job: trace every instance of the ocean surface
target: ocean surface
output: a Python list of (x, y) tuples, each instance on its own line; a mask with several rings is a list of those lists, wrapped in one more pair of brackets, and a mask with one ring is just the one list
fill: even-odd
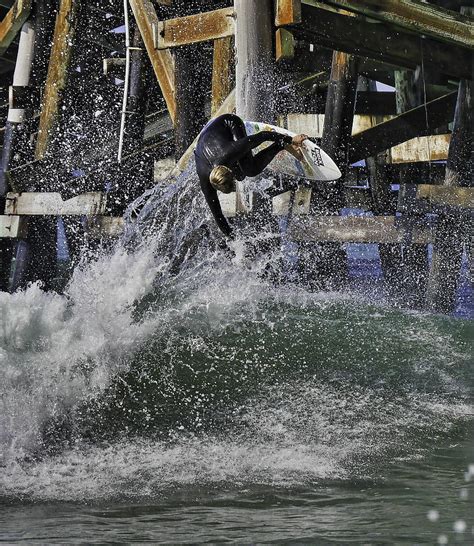
[(118, 247), (99, 254), (94, 261), (77, 268), (63, 295), (43, 292), (37, 284), (13, 295), (0, 293), (0, 542), (9, 544), (226, 543), (386, 544), (474, 544), (474, 491), (472, 323), (472, 291), (464, 270), (456, 314), (447, 317), (397, 307), (384, 295), (375, 248), (350, 246), (352, 288), (342, 292), (310, 292), (294, 283), (277, 285), (267, 280), (268, 259), (248, 260), (240, 240), (233, 244), (234, 257), (222, 251), (203, 226), (209, 219), (197, 191), (180, 181), (149, 194), (130, 213), (135, 219)]

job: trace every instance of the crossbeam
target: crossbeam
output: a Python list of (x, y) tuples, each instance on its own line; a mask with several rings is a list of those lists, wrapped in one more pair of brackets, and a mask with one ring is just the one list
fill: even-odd
[(64, 201), (59, 193), (41, 192), (31, 192), (17, 193), (9, 192), (6, 197), (5, 214), (23, 216), (75, 216), (79, 215), (92, 216), (104, 214), (106, 209), (106, 195), (101, 192), (93, 192), (85, 193)]
[(160, 21), (158, 25), (155, 45), (157, 49), (165, 49), (195, 43), (223, 38), (234, 35), (235, 29), (233, 8), (231, 7), (168, 20)]
[(352, 136), (349, 146), (349, 163), (354, 163), (418, 136), (426, 135), (443, 125), (452, 121), (456, 102), (457, 93), (453, 92), (415, 108), (377, 125), (372, 128)]
[(301, 5), (302, 13), (301, 22), (288, 25), (294, 34), (321, 46), (349, 53), (413, 70), (422, 65), (428, 70), (450, 77), (472, 79), (472, 67), (473, 51), (454, 44), (443, 43), (431, 38), (422, 38), (403, 29), (398, 30), (383, 22), (374, 23), (357, 16), (351, 16), (337, 11), (334, 7), (316, 0), (307, 0)]
[(156, 77), (159, 84), (171, 118), (174, 124), (176, 119), (176, 107), (173, 59), (169, 50), (158, 50), (155, 48), (159, 22), (156, 12), (150, 0), (130, 0), (130, 4), (148, 54)]
[(408, 212), (412, 212), (415, 208), (423, 211), (436, 212), (444, 207), (470, 210), (474, 209), (474, 188), (470, 187), (451, 187), (438, 185), (422, 184), (405, 184), (400, 188), (399, 203), (399, 209)]
[(429, 244), (432, 239), (430, 227), (428, 223), (410, 226), (400, 223), (398, 218), (394, 216), (361, 217), (349, 216), (302, 216), (293, 218), (287, 233), (290, 240), (298, 241), (311, 241), (353, 243), (383, 243), (394, 244), (409, 241), (415, 244)]
[(32, 4), (32, 0), (16, 0), (6, 15), (0, 23), (0, 55), (4, 53), (8, 48), (29, 16), (31, 11)]
[(377, 0), (325, 0), (329, 4), (341, 8), (421, 34), (432, 37), (440, 41), (451, 43), (463, 47), (470, 48), (474, 47), (474, 20), (469, 16), (460, 14), (420, 0)]

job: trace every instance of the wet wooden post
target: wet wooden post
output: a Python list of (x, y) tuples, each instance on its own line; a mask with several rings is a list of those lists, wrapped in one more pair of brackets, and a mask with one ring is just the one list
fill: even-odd
[[(40, 160), (45, 160), (55, 135), (60, 115), (61, 93), (65, 89), (67, 81), (67, 74), (77, 21), (77, 13), (79, 6), (79, 0), (62, 0), (56, 18), (53, 41), (44, 90), (35, 153), (35, 159)], [(57, 251), (56, 247), (57, 229), (56, 218), (42, 217), (29, 218), (28, 237), (17, 249), (17, 255), (11, 289), (14, 290), (31, 282), (39, 280), (43, 282), (43, 287), (47, 290), (53, 288), (57, 269)], [(45, 9), (44, 17), (51, 16)], [(26, 190), (30, 189), (26, 183)]]
[[(10, 167), (12, 152), (24, 147), (25, 133), (25, 109), (9, 108), (5, 129), (2, 151), (0, 175), (0, 208), (2, 215), (5, 208), (6, 200), (6, 195), (10, 188), (7, 178), (7, 172)], [(28, 86), (30, 82), (30, 76), (34, 55), (35, 33), (34, 25), (30, 22), (26, 22), (23, 26), (21, 33), (13, 80), (13, 86)], [(11, 239), (0, 239), (0, 290), (5, 291), (9, 290), (12, 257), (14, 252), (15, 244)]]
[(175, 49), (175, 70), (176, 114), (175, 137), (175, 156), (178, 160), (193, 141), (207, 121), (206, 111), (205, 113), (207, 89), (206, 74), (210, 69), (206, 66), (206, 58), (203, 52), (202, 44), (190, 44)]
[(234, 37), (227, 37), (214, 40), (213, 55), (212, 87), (211, 100), (211, 117), (215, 114), (235, 86), (235, 80)]
[[(411, 306), (419, 307), (423, 304), (425, 296), (428, 266), (428, 250), (427, 245), (418, 245), (408, 242), (401, 246), (401, 258), (398, 278), (395, 282), (395, 292), (403, 294), (404, 302)], [(423, 72), (403, 71), (395, 71), (395, 81), (397, 113), (401, 114), (424, 103), (426, 99), (423, 95), (423, 83), (420, 78), (424, 77)], [(418, 163), (409, 167), (400, 173), (400, 185), (411, 183), (424, 183), (424, 177), (428, 175), (428, 171), (422, 163)], [(415, 213), (409, 213), (414, 217), (406, 221), (414, 221), (420, 216)]]
[[(369, 175), (369, 186), (372, 204), (372, 210), (375, 216), (384, 215), (393, 215), (395, 212), (395, 206), (392, 198), (391, 183), (387, 176), (387, 150), (376, 155), (367, 158), (366, 163)], [(393, 292), (397, 285), (399, 274), (399, 266), (401, 259), (401, 250), (399, 245), (393, 245), (381, 243), (378, 246), (381, 267), (387, 291)], [(375, 81), (360, 77), (361, 89), (377, 92), (377, 87)], [(383, 122), (383, 118), (376, 116), (376, 123)], [(398, 289), (394, 293), (398, 293)]]
[[(275, 119), (275, 75), (274, 70), (275, 64), (273, 48), (273, 13), (271, 0), (234, 0), (234, 5), (236, 21), (235, 42), (236, 50), (236, 112), (243, 120), (264, 121), (273, 123)], [(237, 184), (237, 212), (246, 212), (245, 202), (247, 197), (253, 203), (251, 223), (268, 231), (276, 229), (275, 221), (271, 214), (272, 203), (270, 199), (259, 198), (259, 194), (244, 196)], [(268, 249), (258, 248), (257, 252)]]
[[(175, 156), (178, 160), (193, 141), (207, 121), (205, 108), (210, 79), (210, 68), (201, 43), (180, 46), (174, 49), (175, 69), (175, 87), (176, 109), (175, 138)], [(172, 6), (176, 9), (175, 13), (179, 18), (191, 14), (194, 7), (188, 2), (181, 0), (175, 1)], [(207, 3), (204, 3), (203, 12), (207, 7)]]
[(273, 122), (275, 116), (273, 95), (274, 91), (272, 67), (274, 66), (272, 4), (271, 0), (234, 0), (236, 23), (236, 52), (237, 56), (236, 71), (236, 114), (245, 119), (259, 121)]
[[(352, 130), (357, 84), (357, 67), (355, 58), (351, 55), (334, 50), (330, 78), (328, 86), (322, 141), (321, 146), (335, 160), (342, 174), (339, 180), (328, 183), (324, 203), (319, 203), (313, 198), (311, 206), (312, 211), (326, 214), (337, 212), (345, 206), (344, 187), (344, 181), (348, 166), (348, 147)], [(309, 242), (303, 250), (303, 269), (310, 285), (332, 288), (338, 288), (347, 282), (348, 272), (346, 254), (343, 246), (337, 243), (326, 243), (322, 245), (315, 245)]]
[[(472, 223), (470, 218), (464, 218), (457, 214), (443, 214), (438, 217), (433, 248), (433, 253), (429, 272), (426, 301), (426, 305), (430, 310), (447, 313), (454, 311), (456, 300), (456, 294), (462, 259), (463, 245), (472, 235)], [(464, 186), (472, 186), (473, 167), (472, 163), (473, 127), (472, 81), (462, 80), (459, 85), (458, 98), (456, 108), (453, 131), (450, 144), (444, 185), (449, 187)]]

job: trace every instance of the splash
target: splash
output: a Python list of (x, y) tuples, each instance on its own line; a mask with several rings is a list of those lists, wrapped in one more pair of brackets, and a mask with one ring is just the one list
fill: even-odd
[(469, 394), (469, 336), (464, 321), (387, 309), (354, 294), (309, 293), (300, 287), (277, 285), (264, 276), (269, 261), (280, 259), (278, 251), (262, 260), (246, 260), (237, 242), (231, 252), (220, 247), (218, 237), (190, 170), (147, 193), (130, 208), (126, 235), (114, 250), (76, 269), (64, 295), (44, 293), (38, 284), (13, 295), (1, 294), (0, 364), (1, 384), (0, 440), (2, 472), (0, 492), (1, 496), (80, 500), (101, 498), (158, 496), (173, 486), (227, 483), (296, 484), (377, 474), (372, 461), (417, 456), (424, 445), (419, 439), (444, 434), (470, 417)]

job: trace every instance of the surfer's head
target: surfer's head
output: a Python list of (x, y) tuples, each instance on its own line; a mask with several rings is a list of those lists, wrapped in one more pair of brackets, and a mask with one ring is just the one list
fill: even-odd
[(235, 176), (231, 169), (227, 167), (222, 165), (218, 165), (212, 169), (209, 179), (212, 186), (217, 190), (223, 193), (227, 194), (235, 191), (236, 187)]

